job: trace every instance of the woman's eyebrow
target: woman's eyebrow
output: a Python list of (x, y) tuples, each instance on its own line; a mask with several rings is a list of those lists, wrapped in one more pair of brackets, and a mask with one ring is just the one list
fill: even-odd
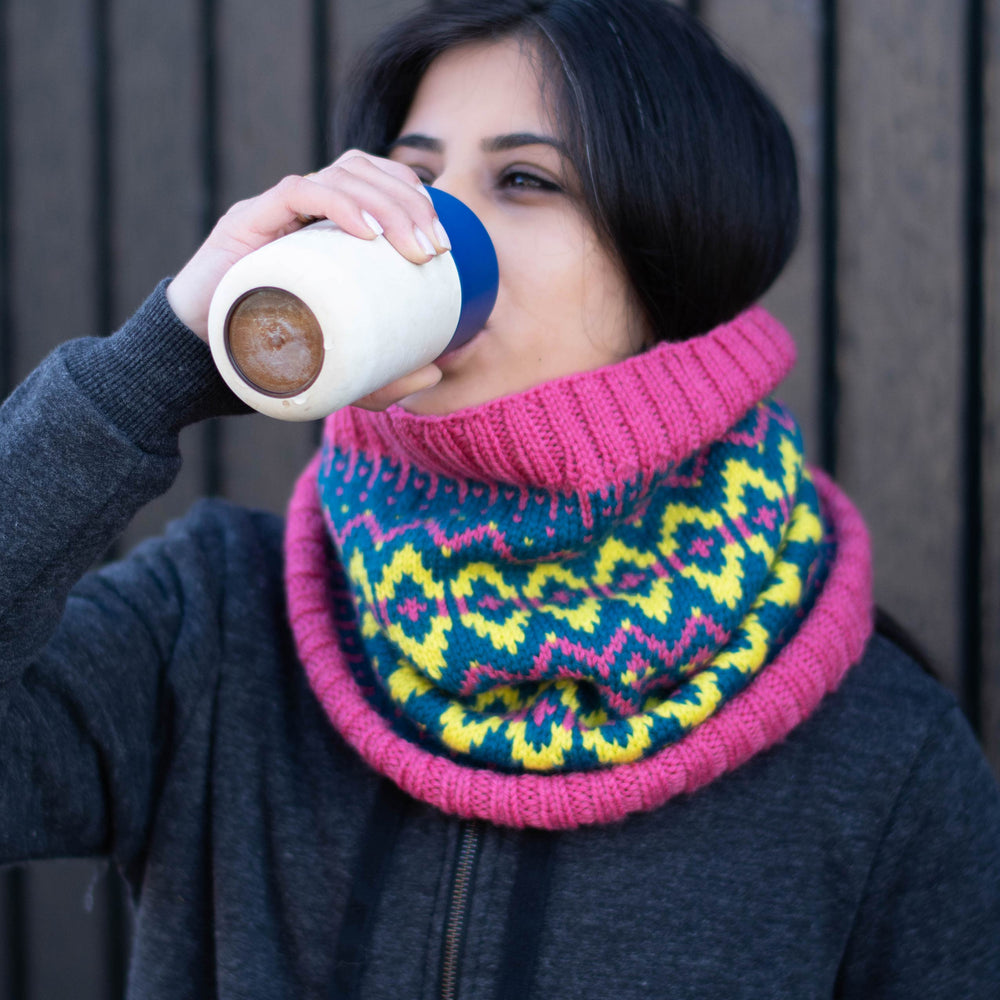
[(555, 148), (559, 153), (566, 155), (567, 151), (564, 143), (554, 137), (524, 132), (515, 133), (497, 136), (482, 141), (482, 148), (487, 152), (501, 152), (529, 145), (545, 145)]
[(441, 141), (422, 134), (410, 133), (399, 137), (387, 146), (387, 153), (399, 147), (407, 147), (440, 154), (445, 148)]
[[(568, 155), (564, 143), (554, 137), (526, 132), (519, 132), (491, 137), (482, 141), (481, 146), (485, 152), (493, 153), (507, 151), (529, 145), (545, 145), (553, 148), (563, 155)], [(444, 152), (444, 145), (442, 141), (423, 134), (411, 133), (399, 137), (388, 145), (387, 153), (397, 148), (404, 147), (440, 154)]]

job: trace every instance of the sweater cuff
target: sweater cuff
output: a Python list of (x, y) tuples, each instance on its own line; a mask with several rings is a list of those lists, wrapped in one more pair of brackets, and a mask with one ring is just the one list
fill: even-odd
[(164, 295), (171, 278), (164, 279), (136, 312), (112, 337), (84, 338), (68, 342), (59, 349), (70, 376), (95, 405), (120, 431), (149, 451), (167, 453), (176, 452), (176, 436), (182, 427), (209, 417), (252, 412), (229, 388), (215, 369), (208, 346), (177, 318)]

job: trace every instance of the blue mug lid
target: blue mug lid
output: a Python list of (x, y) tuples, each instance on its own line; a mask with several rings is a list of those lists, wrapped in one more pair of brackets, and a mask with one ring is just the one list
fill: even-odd
[(441, 222), (452, 244), (452, 252), (460, 282), (462, 302), (459, 320), (447, 350), (457, 348), (472, 338), (485, 324), (494, 306), (497, 297), (499, 277), (497, 258), (492, 242), (484, 226), (472, 210), (457, 198), (437, 188), (426, 186)]

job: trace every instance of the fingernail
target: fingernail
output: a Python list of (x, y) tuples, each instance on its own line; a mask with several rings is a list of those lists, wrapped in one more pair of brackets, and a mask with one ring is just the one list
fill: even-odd
[(433, 204), (433, 199), (426, 186), (422, 184), (416, 186), (418, 191), (422, 194)]
[(425, 233), (418, 227), (414, 225), (413, 229), (416, 240), (422, 251), (429, 256), (436, 256), (436, 251), (433, 245)]
[(383, 228), (375, 218), (371, 214), (364, 210), (361, 213), (363, 219), (375, 236), (381, 235), (384, 231)]
[(438, 245), (451, 251), (451, 244), (448, 236), (439, 219), (435, 218), (433, 222), (433, 227)]

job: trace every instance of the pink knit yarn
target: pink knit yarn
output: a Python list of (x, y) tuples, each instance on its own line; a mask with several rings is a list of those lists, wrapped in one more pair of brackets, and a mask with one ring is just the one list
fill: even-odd
[[(837, 554), (820, 595), (799, 631), (747, 689), (680, 741), (640, 761), (585, 773), (505, 774), (465, 765), (431, 753), (397, 735), (359, 690), (340, 645), (331, 592), (331, 550), (316, 488), (317, 456), (299, 480), (290, 505), (286, 541), (286, 585), (291, 626), (310, 682), (333, 725), (369, 764), (409, 794), (454, 815), (511, 826), (560, 829), (618, 820), (633, 812), (654, 809), (676, 795), (693, 791), (782, 739), (811, 713), (861, 656), (872, 629), (870, 545), (863, 521), (851, 503), (823, 473), (812, 471), (826, 516), (836, 535)], [(794, 362), (794, 349), (785, 328), (761, 309), (753, 309), (705, 336), (679, 344), (664, 344), (610, 368), (568, 377), (527, 392), (444, 417), (418, 417), (396, 408), (384, 414), (345, 410), (331, 418), (328, 430), (372, 457), (388, 454), (412, 463), (415, 470), (520, 486), (543, 486), (558, 491), (587, 491), (676, 463), (718, 437), (775, 387)]]
[(679, 343), (667, 343), (603, 369), (566, 376), (518, 394), (444, 416), (418, 416), (397, 407), (378, 413), (348, 407), (328, 417), (326, 433), (372, 457), (383, 455), (410, 461), (417, 470), (481, 482), (546, 488), (563, 493), (587, 493), (678, 462), (713, 441), (745, 415), (757, 401), (773, 392), (795, 363), (795, 346), (784, 326), (758, 306), (702, 336)]

